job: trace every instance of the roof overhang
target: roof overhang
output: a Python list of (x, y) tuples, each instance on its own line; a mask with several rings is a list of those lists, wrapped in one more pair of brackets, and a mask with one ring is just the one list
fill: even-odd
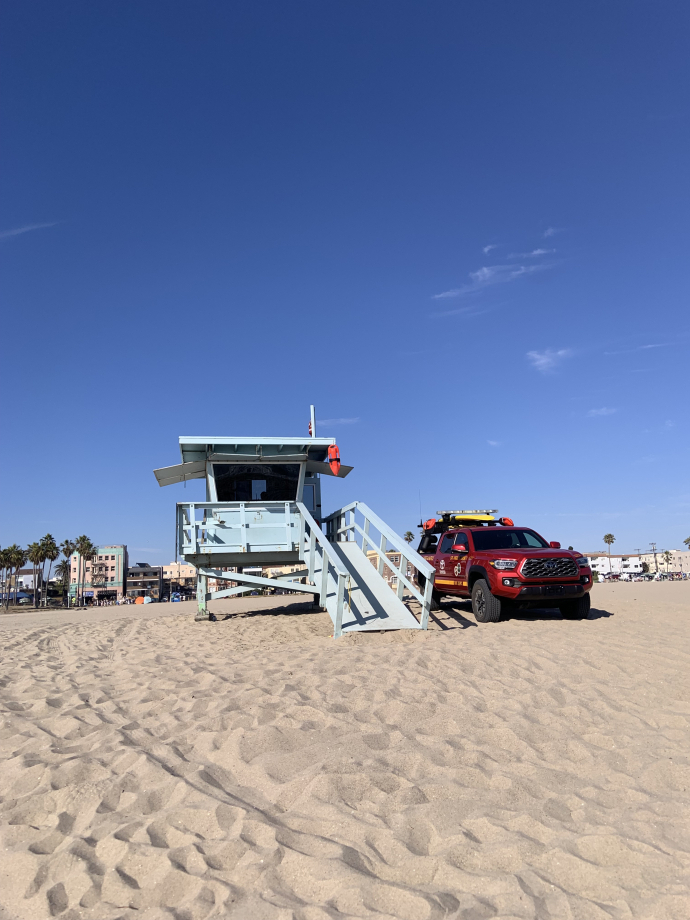
[(179, 443), (183, 462), (212, 459), (216, 462), (231, 462), (229, 458), (235, 456), (238, 462), (261, 462), (269, 459), (273, 462), (299, 462), (307, 459), (321, 461), (326, 459), (329, 446), (336, 443), (335, 438), (253, 437), (179, 437)]
[[(336, 443), (335, 438), (310, 438), (204, 437), (179, 437), (182, 464), (153, 470), (160, 487), (193, 479), (205, 479), (207, 462), (226, 464), (271, 463), (306, 463), (307, 472), (330, 476), (335, 476), (326, 460), (329, 446)], [(341, 464), (337, 478), (345, 478), (354, 467)]]
[(206, 460), (187, 462), (173, 466), (153, 470), (158, 482), (161, 487), (180, 482), (184, 482), (190, 479), (200, 479), (205, 478), (206, 472)]

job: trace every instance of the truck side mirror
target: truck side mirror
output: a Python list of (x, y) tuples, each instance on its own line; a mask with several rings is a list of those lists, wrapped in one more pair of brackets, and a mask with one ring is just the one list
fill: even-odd
[(551, 541), (549, 545), (551, 549), (552, 548), (555, 549), (559, 549), (562, 547), (561, 546), (560, 542), (555, 541)]
[(466, 546), (462, 544), (455, 544), (451, 549), (451, 554), (455, 554), (459, 555), (468, 553), (468, 550)]

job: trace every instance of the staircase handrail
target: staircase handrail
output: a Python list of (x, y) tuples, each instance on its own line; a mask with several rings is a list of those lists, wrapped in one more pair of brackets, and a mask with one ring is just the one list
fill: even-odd
[(296, 504), (301, 515), (308, 525), (316, 540), (321, 546), (330, 563), (338, 574), (347, 577), (348, 573), (341, 561), (330, 545), (330, 543), (304, 504), (298, 501)]
[[(389, 568), (398, 579), (397, 590), (398, 598), (402, 599), (405, 586), (421, 605), (421, 629), (427, 629), (431, 606), (435, 571), (434, 567), (414, 550), (363, 502), (352, 502), (325, 518), (329, 538), (337, 543), (339, 535), (352, 533), (352, 538), (356, 541), (357, 532), (363, 537), (361, 550), (366, 557), (368, 544), (378, 556), (378, 574), (383, 577), (384, 568)], [(407, 566), (408, 562), (420, 573), (421, 589), (407, 578)], [(376, 548), (369, 534), (370, 523), (378, 530), (381, 536), (380, 546)], [(398, 568), (386, 555), (391, 548), (396, 553), (400, 554), (400, 564)], [(364, 519), (364, 528), (360, 527), (356, 520), (356, 511), (361, 513)], [(346, 523), (348, 512), (351, 516), (350, 523)]]
[[(328, 581), (329, 565), (333, 568), (336, 590), (335, 599), (335, 610), (333, 618), (334, 628), (333, 637), (337, 638), (341, 636), (345, 596), (345, 587), (349, 577), (347, 570), (317, 523), (305, 506), (303, 502), (296, 502), (297, 507), (300, 514), (300, 553), (304, 552), (304, 543), (308, 538), (309, 544), (309, 580), (313, 582), (315, 571), (316, 544), (318, 543), (322, 553), (321, 562), (320, 606), (327, 610), (328, 596)], [(309, 535), (306, 534), (306, 527), (309, 527)]]
[[(324, 519), (325, 523), (342, 516), (347, 512), (359, 509), (364, 515), (389, 542), (393, 544), (395, 551), (402, 554), (421, 572), (428, 577), (436, 573), (433, 565), (428, 562), (398, 535), (377, 515), (363, 502), (355, 501), (334, 512)], [(354, 525), (350, 524), (338, 529), (335, 533), (342, 533), (354, 529)], [(367, 537), (368, 542), (373, 546)]]
[(386, 539), (394, 544), (395, 550), (405, 556), (408, 561), (412, 562), (415, 568), (427, 576), (432, 576), (435, 572), (434, 566), (427, 561), (402, 538), (397, 534), (383, 521), (363, 502), (358, 502), (361, 511), (376, 528)]

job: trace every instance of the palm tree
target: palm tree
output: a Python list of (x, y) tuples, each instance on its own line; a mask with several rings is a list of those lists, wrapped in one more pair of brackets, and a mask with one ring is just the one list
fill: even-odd
[(38, 574), (39, 568), (43, 560), (42, 548), (40, 543), (35, 542), (30, 544), (27, 549), (27, 553), (28, 561), (32, 562), (33, 578), (33, 606), (37, 608), (38, 584)]
[(76, 591), (76, 605), (80, 606), (83, 593), (83, 581), (85, 581), (85, 555), (88, 551), (89, 546), (91, 542), (86, 535), (81, 535), (75, 539), (75, 551), (78, 556), (78, 565)]
[[(86, 566), (86, 562), (92, 560), (98, 549), (86, 535), (80, 535), (75, 542), (75, 547), (76, 551), (79, 555), (79, 579), (77, 585), (77, 591), (81, 586), (81, 602), (83, 607)], [(84, 576), (82, 580), (82, 566)]]
[[(41, 545), (43, 553), (42, 568), (42, 586), (44, 585), (45, 589), (42, 588), (42, 605), (47, 608), (48, 594), (48, 585), (50, 581), (51, 572), (53, 563), (59, 558), (60, 551), (53, 536), (48, 533), (41, 539)], [(47, 580), (45, 577), (45, 563), (49, 563)]]
[(403, 538), (409, 544), (413, 541), (414, 537), (414, 535), (410, 530), (406, 531)]
[(68, 596), (70, 580), (71, 564), (69, 557), (68, 558), (61, 560), (55, 568), (55, 573), (58, 580), (62, 582), (65, 596)]
[(608, 545), (609, 565), (609, 574), (613, 573), (612, 572), (611, 563), (611, 546), (615, 541), (615, 537), (612, 533), (607, 533), (603, 538), (603, 542)]
[[(7, 571), (9, 567), (9, 555), (7, 549), (0, 549), (0, 570), (2, 573), (2, 592), (9, 591), (9, 588), (7, 575)], [(4, 594), (2, 599), (4, 602)]]
[(17, 573), (27, 560), (27, 551), (23, 549), (16, 544), (13, 544), (5, 549), (5, 563), (8, 574), (6, 586), (6, 609), (9, 609), (10, 591), (10, 586), (12, 575), (12, 570), (14, 570), (15, 582), (15, 605), (17, 600)]
[(15, 572), (15, 607), (18, 602), (18, 572), (23, 568), (27, 561), (28, 557), (27, 550), (21, 548), (18, 545), (13, 554), (13, 560)]
[(683, 541), (683, 542), (688, 548), (689, 550), (690, 548), (690, 536)]
[[(67, 539), (61, 543), (59, 548), (64, 557), (67, 564), (68, 575), (71, 570), (71, 555), (75, 552), (76, 546), (75, 542)], [(69, 576), (67, 580), (66, 602), (67, 606), (69, 602)]]
[(663, 552), (662, 557), (666, 565), (666, 571), (668, 575), (669, 565), (673, 558), (671, 551), (667, 550)]

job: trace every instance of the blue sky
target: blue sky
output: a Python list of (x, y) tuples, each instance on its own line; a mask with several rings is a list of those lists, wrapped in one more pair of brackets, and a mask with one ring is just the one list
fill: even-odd
[(1, 59), (4, 135), (1, 201), (3, 438), (0, 448), (0, 544), (87, 533), (95, 542), (127, 543), (132, 557), (166, 563), (174, 555), (174, 501), (202, 496), (202, 482), (159, 490), (151, 470), (178, 461), (178, 435), (296, 435), (306, 431), (310, 402), (317, 404), (318, 434), (337, 435), (343, 461), (356, 467), (347, 481), (326, 484), (327, 509), (361, 498), (401, 533), (438, 508), (490, 507), (584, 552), (602, 548), (603, 533), (614, 532), (617, 550), (678, 547), (690, 533), (688, 405), (688, 269), (690, 194), (690, 9), (686, 3), (344, 2), (24, 2), (4, 5)]

